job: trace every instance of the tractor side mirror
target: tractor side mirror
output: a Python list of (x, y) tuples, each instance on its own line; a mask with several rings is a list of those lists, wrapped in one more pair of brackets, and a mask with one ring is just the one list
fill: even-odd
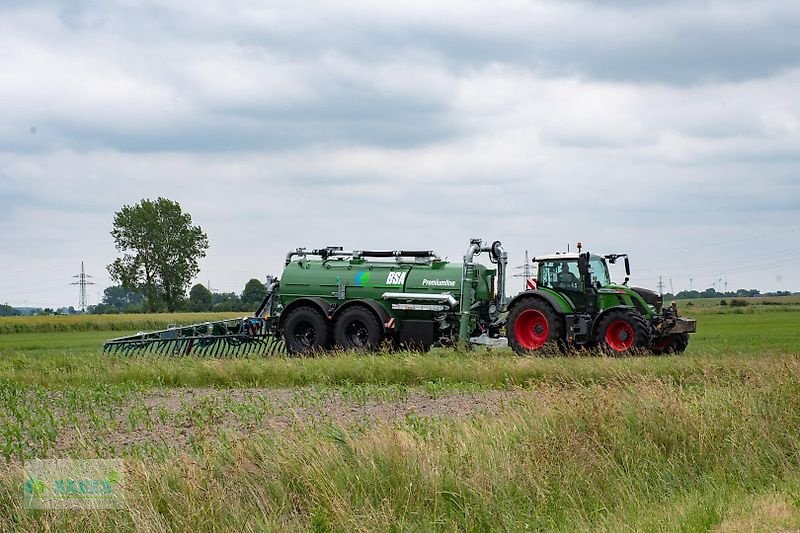
[(624, 260), (626, 275), (629, 276), (630, 276), (631, 273), (630, 266), (629, 258), (626, 256)]

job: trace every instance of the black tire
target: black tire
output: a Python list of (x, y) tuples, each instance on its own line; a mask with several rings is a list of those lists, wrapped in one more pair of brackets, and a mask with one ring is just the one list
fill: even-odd
[(306, 306), (301, 306), (291, 311), (284, 322), (283, 334), (287, 351), (291, 354), (310, 354), (326, 350), (330, 344), (330, 330), (328, 321), (319, 310)]
[(507, 337), (509, 345), (517, 355), (524, 355), (551, 350), (557, 350), (563, 338), (563, 326), (562, 319), (550, 305), (544, 301), (537, 298), (527, 298), (516, 304), (510, 312), (507, 321)]
[(611, 310), (601, 320), (598, 326), (598, 341), (602, 350), (609, 354), (620, 356), (638, 353), (650, 346), (650, 328), (642, 316), (635, 311), (621, 310)]
[(654, 342), (650, 349), (653, 354), (657, 355), (680, 354), (682, 353), (687, 349), (689, 341), (689, 335), (685, 333), (681, 333), (677, 334), (672, 334), (663, 339), (660, 339)]
[(372, 311), (360, 306), (355, 306), (344, 310), (336, 319), (334, 326), (334, 340), (337, 346), (344, 350), (367, 351), (378, 351), (384, 338), (383, 329), (378, 319)]

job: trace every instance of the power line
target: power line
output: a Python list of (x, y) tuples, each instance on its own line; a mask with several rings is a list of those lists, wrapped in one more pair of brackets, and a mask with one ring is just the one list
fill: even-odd
[(81, 265), (81, 273), (71, 277), (78, 278), (78, 281), (69, 284), (79, 286), (80, 295), (79, 298), (79, 307), (82, 313), (86, 312), (87, 293), (86, 288), (89, 285), (94, 285), (95, 283), (87, 280), (87, 278), (91, 278), (92, 276), (85, 274), (84, 266), (84, 262), (82, 260)]
[(516, 269), (521, 269), (524, 271), (520, 274), (513, 274), (512, 277), (523, 277), (523, 290), (527, 290), (535, 288), (531, 279), (531, 270), (532, 266), (529, 259), (528, 251), (526, 249), (525, 254), (525, 259), (524, 264), (514, 267)]

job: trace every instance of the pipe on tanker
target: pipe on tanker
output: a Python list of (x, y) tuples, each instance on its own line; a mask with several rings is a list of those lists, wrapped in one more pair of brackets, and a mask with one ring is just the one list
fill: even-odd
[(279, 286), (279, 282), (275, 278), (269, 277), (264, 299), (254, 314), (255, 317), (262, 318), (267, 311), (271, 312), (272, 307), (272, 300), (275, 293)]
[(305, 248), (297, 248), (295, 251), (291, 251), (287, 253), (285, 261), (285, 265), (287, 266), (290, 264), (293, 257), (299, 255), (306, 255), (307, 252)]
[(398, 260), (405, 257), (422, 258), (428, 258), (437, 261), (441, 260), (440, 256), (432, 251), (417, 251), (405, 250), (383, 251), (370, 251), (346, 250), (336, 247), (330, 247), (325, 249), (318, 249), (308, 250), (304, 248), (299, 248), (294, 251), (291, 251), (286, 255), (285, 264), (289, 265), (293, 257), (298, 256), (313, 255), (320, 256), (324, 259), (331, 257), (347, 257), (360, 258), (364, 257), (383, 258), (394, 258)]
[(507, 262), (508, 258), (507, 253), (504, 249), (500, 241), (495, 241), (492, 245), (491, 252), (497, 262), (497, 278), (496, 305), (498, 312), (503, 312), (505, 309), (505, 285), (507, 273)]
[(382, 299), (397, 300), (404, 300), (411, 301), (415, 300), (420, 301), (427, 301), (447, 304), (451, 308), (455, 306), (458, 302), (450, 293), (435, 294), (417, 293), (408, 292), (406, 293), (398, 293), (386, 292), (382, 294)]
[(459, 342), (464, 343), (468, 342), (469, 332), (470, 312), (473, 302), (472, 284), (474, 271), (474, 256), (480, 252), (482, 248), (482, 241), (479, 239), (472, 239), (468, 250), (464, 257), (462, 270), (461, 293), (459, 312)]

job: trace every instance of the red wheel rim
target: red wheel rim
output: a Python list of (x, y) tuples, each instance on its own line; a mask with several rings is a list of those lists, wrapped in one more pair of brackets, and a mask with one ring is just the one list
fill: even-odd
[(626, 320), (618, 320), (610, 324), (606, 331), (605, 340), (606, 344), (613, 350), (619, 352), (628, 350), (633, 346), (635, 335), (633, 327)]
[(530, 309), (522, 312), (515, 322), (514, 328), (514, 332), (516, 340), (522, 348), (529, 350), (535, 350), (540, 348), (549, 340), (549, 326), (547, 318), (542, 312), (534, 309)]

